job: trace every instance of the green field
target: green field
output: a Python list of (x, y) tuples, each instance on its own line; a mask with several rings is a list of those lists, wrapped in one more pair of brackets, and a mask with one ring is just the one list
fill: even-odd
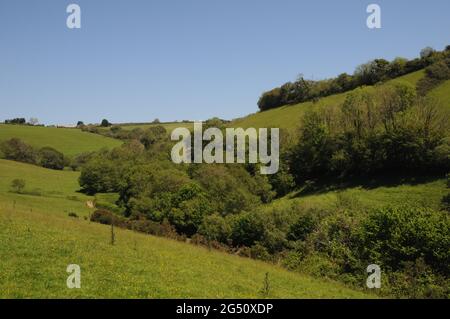
[[(14, 207), (21, 210), (28, 211), (40, 210), (50, 214), (62, 215), (67, 216), (68, 212), (73, 212), (81, 216), (87, 216), (90, 211), (86, 206), (86, 202), (94, 198), (78, 192), (79, 188), (78, 181), (79, 172), (50, 170), (40, 167), (22, 163), (0, 159), (0, 207), (6, 209)], [(10, 186), (13, 179), (23, 179), (26, 183), (25, 188), (21, 194), (13, 193)]]
[(39, 147), (50, 146), (61, 152), (67, 156), (73, 156), (84, 152), (95, 151), (104, 148), (111, 148), (121, 145), (120, 141), (102, 136), (101, 135), (84, 132), (78, 129), (47, 127), (37, 127), (21, 125), (6, 125), (0, 124), (0, 142), (13, 138), (18, 138), (35, 147)]
[[(0, 256), (0, 298), (63, 297), (71, 298), (76, 297), (175, 298), (255, 298), (262, 297), (260, 292), (266, 272), (268, 273), (271, 287), (269, 297), (278, 298), (361, 298), (375, 296), (349, 289), (336, 282), (315, 279), (298, 273), (289, 272), (276, 266), (162, 238), (116, 229), (116, 245), (110, 245), (110, 227), (90, 222), (86, 219), (90, 211), (85, 205), (85, 201), (93, 199), (77, 193), (77, 172), (55, 171), (24, 164), (0, 160)], [(82, 270), (81, 289), (70, 290), (66, 286), (66, 266), (73, 263), (79, 264)], [(14, 194), (9, 191), (10, 180), (23, 177), (30, 189), (40, 187), (41, 195)], [(80, 218), (70, 218), (68, 212), (75, 212)]]

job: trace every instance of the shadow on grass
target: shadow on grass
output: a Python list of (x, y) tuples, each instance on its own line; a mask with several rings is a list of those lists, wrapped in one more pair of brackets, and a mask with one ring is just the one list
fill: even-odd
[(344, 179), (324, 179), (317, 181), (306, 181), (302, 188), (296, 191), (292, 196), (292, 198), (296, 198), (307, 195), (315, 195), (352, 188), (360, 187), (366, 190), (375, 189), (381, 187), (397, 187), (403, 185), (408, 185), (413, 186), (428, 183), (445, 178), (445, 174), (439, 173), (435, 173), (431, 174), (414, 175), (410, 174), (395, 174), (371, 176), (356, 176)]

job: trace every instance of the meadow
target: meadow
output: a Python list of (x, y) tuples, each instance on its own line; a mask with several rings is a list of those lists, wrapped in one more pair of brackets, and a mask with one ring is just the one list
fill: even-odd
[[(115, 229), (116, 241), (114, 246), (110, 244), (111, 231), (109, 226), (89, 222), (87, 217), (92, 210), (86, 207), (85, 201), (93, 199), (78, 193), (77, 172), (56, 171), (0, 159), (0, 268), (0, 298), (78, 298), (256, 298), (261, 297), (284, 298), (369, 298), (377, 296), (347, 288), (341, 284), (325, 279), (321, 280), (297, 273), (290, 272), (274, 265), (231, 255), (184, 243), (120, 229)], [(74, 263), (80, 265), (82, 273), (82, 288), (71, 290), (66, 287), (66, 266)], [(29, 189), (40, 188), (40, 195), (10, 193), (9, 184), (12, 178), (24, 178)], [(269, 273), (270, 287), (269, 296), (261, 295), (265, 273)], [(78, 214), (79, 218), (68, 217), (69, 212)]]
[(42, 147), (49, 146), (61, 152), (66, 156), (73, 156), (85, 152), (96, 151), (105, 148), (109, 149), (120, 145), (121, 141), (95, 134), (84, 132), (78, 129), (66, 128), (47, 127), (18, 125), (8, 125), (0, 124), (0, 142), (7, 140), (13, 137), (18, 138), (30, 145), (36, 147)]

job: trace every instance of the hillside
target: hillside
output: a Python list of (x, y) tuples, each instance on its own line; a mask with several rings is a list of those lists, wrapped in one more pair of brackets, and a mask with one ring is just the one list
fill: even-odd
[[(0, 160), (0, 267), (0, 298), (61, 297), (76, 297), (173, 298), (222, 298), (259, 297), (265, 274), (269, 273), (271, 290), (269, 297), (278, 298), (351, 298), (374, 297), (347, 288), (335, 282), (315, 279), (268, 264), (201, 248), (192, 245), (118, 229), (116, 231), (116, 245), (110, 245), (110, 227), (90, 222), (85, 219), (90, 210), (83, 204), (90, 198), (76, 193), (78, 172), (54, 171), (24, 164)], [(66, 266), (72, 263), (80, 264), (82, 273), (81, 290), (69, 290), (66, 286)], [(27, 189), (41, 188), (40, 195), (9, 193), (10, 179), (21, 177), (27, 182)], [(75, 212), (80, 218), (68, 218), (68, 212)]]
[(120, 141), (102, 136), (101, 135), (84, 132), (78, 129), (46, 127), (37, 127), (21, 125), (6, 125), (0, 124), (0, 142), (13, 138), (18, 138), (22, 140), (26, 143), (36, 147), (50, 146), (61, 152), (67, 156), (73, 156), (84, 152), (95, 151), (104, 148), (112, 148), (121, 144)]
[[(322, 98), (317, 103), (307, 102), (294, 105), (288, 105), (262, 112), (255, 113), (242, 118), (236, 119), (228, 125), (232, 127), (241, 127), (245, 128), (252, 127), (258, 128), (263, 127), (273, 127), (282, 128), (290, 130), (294, 130), (298, 127), (301, 118), (305, 111), (309, 109), (321, 106), (335, 106), (343, 103), (348, 92), (346, 93), (338, 94)], [(450, 81), (446, 81), (433, 90), (430, 94), (441, 100), (450, 110)], [(401, 81), (416, 85), (419, 79), (421, 79), (424, 75), (424, 71), (422, 70), (394, 79), (390, 81), (396, 82)]]

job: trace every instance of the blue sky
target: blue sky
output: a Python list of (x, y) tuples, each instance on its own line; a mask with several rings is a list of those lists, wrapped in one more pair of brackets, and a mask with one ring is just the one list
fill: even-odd
[[(205, 119), (215, 116), (229, 119), (256, 112), (258, 98), (262, 92), (296, 78), (301, 73), (307, 77), (318, 79), (335, 76), (343, 72), (351, 73), (357, 65), (377, 57), (392, 59), (398, 56), (412, 58), (417, 56), (423, 47), (430, 46), (440, 50), (450, 43), (450, 0), (415, 1), (407, 0), (348, 0), (342, 1), (320, 0), (157, 0), (41, 0), (37, 1), (15, 0), (0, 0), (0, 120), (15, 117), (36, 117), (45, 124), (73, 123), (77, 121), (96, 122), (106, 118), (113, 122), (147, 122), (157, 118), (164, 121), (190, 119)], [(382, 11), (382, 30), (371, 30), (366, 27), (366, 6), (371, 3), (380, 4)], [(79, 31), (66, 28), (66, 7), (71, 3), (77, 3), (82, 9), (82, 27)]]

